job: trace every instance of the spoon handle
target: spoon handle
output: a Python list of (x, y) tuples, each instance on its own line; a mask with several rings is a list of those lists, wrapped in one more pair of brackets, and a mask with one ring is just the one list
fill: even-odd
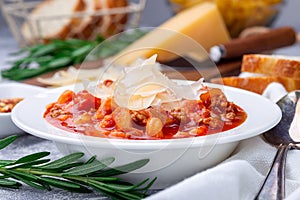
[(281, 144), (278, 148), (277, 152), (270, 170), (269, 171), (267, 176), (259, 192), (255, 198), (255, 200), (280, 200), (284, 199), (285, 195), (285, 166), (287, 154), (288, 150), (292, 147), (289, 145), (283, 145)]

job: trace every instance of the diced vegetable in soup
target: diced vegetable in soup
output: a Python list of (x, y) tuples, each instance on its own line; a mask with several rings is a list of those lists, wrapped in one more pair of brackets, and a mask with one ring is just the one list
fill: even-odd
[[(138, 110), (134, 110), (124, 107), (118, 106), (113, 97), (100, 98), (84, 90), (77, 93), (67, 90), (59, 97), (57, 101), (48, 105), (44, 114), (44, 118), (52, 125), (68, 131), (96, 137), (111, 138), (137, 139), (142, 140), (183, 138), (190, 137), (195, 137), (222, 132), (236, 127), (243, 123), (247, 117), (245, 111), (237, 105), (232, 102), (228, 101), (225, 95), (220, 89), (203, 87), (200, 93), (199, 98), (194, 100), (186, 99), (182, 99), (175, 101), (165, 102), (160, 104), (152, 105), (146, 108)], [(110, 87), (111, 84), (107, 85), (103, 87)]]
[(54, 126), (68, 131), (96, 137), (134, 139), (144, 140), (184, 138), (189, 137), (195, 137), (218, 133), (224, 131), (237, 127), (244, 122), (247, 116), (244, 110), (232, 102), (228, 101), (224, 93), (220, 89), (207, 87), (202, 80), (188, 84), (181, 84), (169, 79), (157, 69), (155, 60), (157, 55), (153, 56), (136, 65), (123, 69), (123, 71), (116, 80), (104, 80), (91, 90), (84, 90), (77, 93), (67, 90), (59, 97), (57, 101), (47, 106), (44, 116), (47, 121)]

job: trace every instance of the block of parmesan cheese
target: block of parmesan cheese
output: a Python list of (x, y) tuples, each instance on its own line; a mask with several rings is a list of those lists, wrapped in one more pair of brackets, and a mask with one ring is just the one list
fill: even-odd
[[(228, 42), (230, 38), (227, 30), (220, 13), (214, 3), (206, 2), (183, 11), (173, 17), (138, 40), (126, 48), (114, 57), (116, 63), (124, 65), (130, 64), (138, 58), (148, 58), (154, 54), (158, 54), (157, 62), (167, 62), (177, 57), (186, 53), (196, 51), (206, 54), (206, 52), (213, 46), (221, 43)], [(200, 49), (203, 51), (199, 50), (199, 44), (201, 45)]]

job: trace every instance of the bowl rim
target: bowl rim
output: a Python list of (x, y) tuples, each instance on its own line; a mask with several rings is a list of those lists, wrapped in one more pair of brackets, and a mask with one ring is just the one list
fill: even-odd
[(2, 117), (11, 116), (11, 112), (0, 112), (0, 117)]
[[(59, 143), (63, 143), (75, 145), (86, 145), (90, 147), (111, 147), (111, 145), (126, 149), (158, 149), (169, 145), (169, 148), (180, 148), (189, 146), (194, 148), (214, 144), (221, 144), (240, 141), (240, 140), (252, 137), (270, 129), (280, 121), (281, 117), (281, 112), (278, 106), (270, 100), (252, 92), (247, 91), (222, 85), (221, 87), (224, 87), (226, 95), (226, 90), (248, 97), (252, 96), (258, 99), (258, 101), (262, 102), (267, 105), (269, 105), (272, 111), (272, 121), (270, 122), (263, 123), (259, 126), (252, 126), (250, 131), (246, 129), (249, 128), (248, 119), (249, 121), (249, 117), (239, 126), (224, 132), (205, 136), (185, 138), (154, 140), (134, 140), (126, 139), (106, 138), (102, 138), (71, 133), (55, 127), (59, 130), (54, 129), (48, 124), (44, 118), (35, 120), (40, 120), (40, 127), (35, 128), (30, 125), (23, 122), (25, 116), (21, 116), (22, 109), (26, 107), (29, 102), (33, 100), (39, 101), (45, 104), (42, 100), (48, 97), (49, 102), (49, 96), (64, 90), (67, 87), (58, 88), (41, 93), (30, 98), (28, 98), (16, 105), (12, 112), (12, 120), (18, 127), (33, 135)], [(240, 131), (246, 131), (248, 134), (235, 134)], [(37, 113), (35, 117), (41, 118), (43, 113)], [(49, 134), (50, 130), (60, 132), (53, 134)], [(220, 85), (214, 84), (207, 84), (210, 86), (215, 86), (220, 87)], [(247, 111), (242, 107), (248, 115)]]

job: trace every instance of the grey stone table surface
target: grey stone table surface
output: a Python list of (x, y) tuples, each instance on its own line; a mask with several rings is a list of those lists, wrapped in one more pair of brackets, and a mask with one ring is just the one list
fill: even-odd
[[(25, 185), (20, 189), (6, 189), (0, 188), (0, 200), (61, 200), (68, 200), (72, 199), (76, 200), (87, 199), (92, 200), (109, 199), (105, 197), (96, 193), (82, 194), (66, 192), (62, 190), (55, 189), (51, 191), (44, 191), (36, 189), (31, 188)], [(50, 141), (41, 139), (30, 135), (25, 134), (20, 136), (15, 142), (6, 148), (0, 151), (0, 159), (16, 159), (31, 153), (43, 151), (47, 151), (51, 152), (50, 158), (54, 159), (62, 156), (58, 151), (55, 145)]]
[[(25, 186), (17, 190), (5, 189), (0, 188), (0, 200), (46, 200), (55, 199), (60, 200), (75, 199), (107, 199), (107, 198), (95, 193), (87, 194), (82, 194), (70, 193), (60, 190), (46, 191), (42, 191)], [(0, 152), (0, 159), (11, 159), (18, 158), (27, 154), (40, 151), (50, 151), (52, 159), (62, 156), (58, 151), (56, 147), (52, 142), (26, 134), (20, 136), (18, 140), (10, 146)], [(153, 0), (147, 2), (145, 10), (143, 13), (141, 21), (141, 26), (156, 26), (160, 24), (172, 15), (167, 3), (161, 0)], [(300, 23), (299, 16), (300, 0), (286, 0), (286, 2), (282, 9), (281, 13), (272, 26), (276, 27), (288, 25), (293, 27), (300, 33)], [(6, 67), (5, 61), (8, 57), (8, 54), (18, 49), (18, 45), (12, 36), (2, 15), (0, 13), (0, 69)], [(298, 43), (290, 47), (279, 49), (274, 53), (278, 54), (300, 56), (300, 44)]]

